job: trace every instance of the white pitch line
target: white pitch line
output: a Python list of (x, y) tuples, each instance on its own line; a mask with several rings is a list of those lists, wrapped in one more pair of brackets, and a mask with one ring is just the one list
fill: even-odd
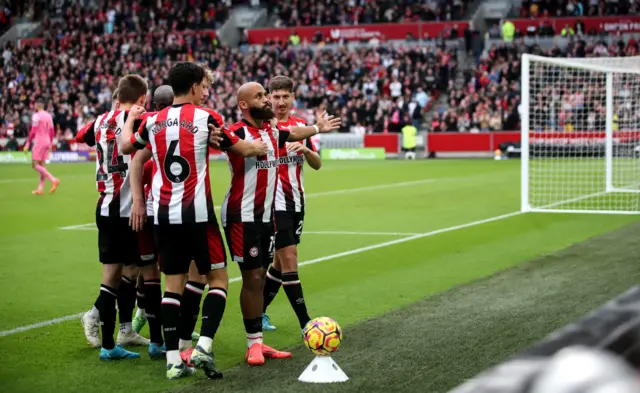
[[(425, 179), (413, 181), (390, 183), (378, 185), (355, 188), (344, 189), (308, 194), (306, 195), (306, 199), (314, 197), (333, 195), (346, 194), (354, 192), (366, 191), (382, 189), (388, 188), (409, 186), (414, 185), (435, 182), (446, 178), (435, 178), (433, 179)], [(92, 223), (87, 223), (85, 224), (81, 224), (69, 226), (61, 227), (58, 229), (65, 230), (86, 230), (82, 227), (92, 226), (96, 224)], [(215, 210), (220, 210), (220, 206), (215, 206)]]
[[(522, 211), (514, 212), (453, 226), (394, 240), (376, 244), (355, 249), (330, 255), (313, 259), (299, 263), (299, 266), (305, 266), (365, 252), (407, 242), (440, 234), (445, 233), (489, 223), (524, 214)], [(63, 322), (80, 318), (84, 313), (79, 313), (33, 324), (27, 325), (4, 331), (0, 331), (0, 338), (18, 333)], [(241, 276), (228, 279), (230, 283), (241, 281)]]
[(3, 337), (27, 331), (56, 324), (64, 322), (81, 318), (84, 313), (80, 313), (57, 318), (46, 321), (40, 322), (34, 324), (18, 327), (10, 330), (0, 331), (0, 337)]
[(360, 235), (369, 236), (367, 235), (375, 236), (379, 235), (382, 236), (386, 235), (391, 236), (412, 236), (420, 234), (418, 233), (391, 232), (370, 232), (348, 231), (303, 231), (302, 235), (310, 234), (313, 235)]
[(94, 226), (97, 224), (93, 223), (87, 223), (85, 224), (81, 224), (69, 226), (61, 227), (58, 229), (65, 230), (93, 230), (98, 229)]

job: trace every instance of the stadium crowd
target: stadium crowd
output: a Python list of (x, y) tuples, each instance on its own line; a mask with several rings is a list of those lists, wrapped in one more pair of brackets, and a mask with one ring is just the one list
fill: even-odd
[[(522, 53), (530, 53), (543, 56), (558, 57), (613, 57), (636, 56), (639, 48), (638, 42), (633, 38), (626, 41), (621, 38), (610, 42), (608, 38), (582, 37), (571, 37), (567, 46), (563, 48), (557, 45), (548, 50), (543, 50), (538, 44), (528, 45), (522, 40), (490, 46), (486, 58), (481, 59), (478, 65), (463, 71), (466, 83), (460, 88), (455, 88), (451, 81), (447, 92), (448, 106), (435, 113), (430, 126), (430, 131), (493, 131), (518, 129), (520, 119), (518, 109), (520, 102), (520, 58)], [(552, 86), (540, 86), (537, 99), (532, 108), (532, 118), (537, 123), (531, 125), (537, 129), (568, 131), (575, 129), (596, 130), (604, 117), (604, 104), (602, 92), (604, 83), (598, 84), (597, 78), (590, 78), (592, 82), (585, 91), (586, 96), (579, 98), (583, 94), (571, 88), (583, 86), (587, 78), (579, 75), (568, 75), (566, 80), (574, 82), (561, 85), (556, 83)], [(640, 114), (627, 111), (621, 100), (616, 106), (621, 125), (631, 122), (630, 116), (638, 117)], [(541, 70), (537, 79), (547, 81), (559, 78), (550, 70)]]
[(41, 20), (44, 15), (47, 8), (48, 0), (0, 0), (0, 35), (4, 34), (17, 20), (30, 21)]
[(229, 16), (229, 6), (223, 2), (212, 0), (172, 1), (168, 0), (160, 1), (138, 0), (129, 2), (108, 0), (99, 0), (96, 7), (85, 7), (79, 2), (73, 2), (65, 0), (50, 3), (49, 14), (43, 21), (43, 29), (45, 36), (60, 38), (64, 36), (78, 34), (91, 34), (96, 35), (118, 33), (116, 34), (129, 33), (143, 34), (149, 32), (174, 31), (216, 29), (220, 27)]
[(463, 19), (469, 0), (431, 0), (425, 1), (403, 0), (327, 0), (320, 2), (308, 0), (277, 0), (270, 2), (270, 10), (279, 17), (276, 26), (342, 25), (356, 24), (391, 23), (425, 21), (443, 21), (458, 20)]
[[(300, 109), (325, 109), (344, 117), (346, 132), (359, 125), (368, 131), (381, 130), (388, 124), (389, 129), (400, 127), (405, 115), (418, 120), (438, 90), (443, 90), (456, 71), (456, 53), (441, 46), (434, 48), (403, 47), (392, 49), (387, 48), (329, 49), (291, 48), (282, 44), (267, 45), (244, 54), (238, 49), (218, 45), (216, 40), (205, 34), (197, 35), (162, 32), (150, 33), (143, 39), (117, 34), (107, 36), (84, 33), (65, 39), (48, 39), (40, 46), (18, 48), (11, 43), (4, 46), (0, 60), (0, 84), (8, 88), (1, 93), (0, 118), (14, 129), (17, 136), (26, 135), (35, 97), (40, 96), (49, 101), (49, 111), (53, 112), (58, 136), (70, 137), (93, 116), (110, 106), (111, 91), (119, 76), (127, 72), (136, 72), (147, 78), (152, 88), (165, 82), (167, 71), (174, 61), (192, 60), (208, 64), (215, 71), (216, 79), (208, 104), (216, 108), (231, 122), (238, 120), (238, 113), (233, 96), (237, 87), (249, 80), (264, 82), (275, 73), (289, 75), (297, 81), (296, 107)], [(2, 132), (6, 135), (7, 125)]]
[(558, 17), (600, 16), (621, 15), (636, 15), (640, 10), (638, 2), (631, 0), (562, 0), (558, 1), (554, 0), (523, 0), (520, 10), (520, 16), (524, 18), (535, 18), (543, 16)]

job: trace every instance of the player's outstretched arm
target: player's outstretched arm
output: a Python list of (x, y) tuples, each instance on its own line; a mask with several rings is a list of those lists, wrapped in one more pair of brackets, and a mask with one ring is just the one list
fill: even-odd
[(289, 127), (289, 136), (286, 141), (299, 141), (320, 133), (327, 133), (339, 129), (341, 125), (341, 119), (334, 116), (327, 116), (326, 111), (316, 114), (317, 123), (312, 126), (303, 126), (305, 127), (295, 126)]
[(131, 210), (130, 221), (129, 223), (133, 230), (138, 231), (142, 230), (142, 228), (146, 220), (146, 210), (143, 187), (143, 181), (144, 165), (152, 156), (152, 150), (145, 148), (136, 154), (131, 161), (130, 170), (130, 183), (133, 201)]
[(140, 106), (134, 105), (129, 111), (127, 119), (124, 126), (123, 133), (121, 140), (121, 144), (120, 148), (122, 153), (127, 154), (131, 154), (135, 151), (140, 149), (143, 147), (136, 147), (133, 137), (135, 124), (141, 115), (145, 112), (144, 108)]

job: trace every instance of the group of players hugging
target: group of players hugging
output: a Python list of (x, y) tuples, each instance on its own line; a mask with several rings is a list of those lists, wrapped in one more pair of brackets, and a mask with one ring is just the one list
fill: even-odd
[[(219, 113), (204, 106), (214, 74), (204, 66), (189, 61), (174, 64), (168, 73), (169, 84), (157, 88), (153, 95), (154, 113), (143, 110), (148, 91), (147, 81), (137, 75), (125, 75), (114, 92), (112, 109), (78, 131), (77, 141), (96, 148), (96, 182), (99, 195), (96, 211), (99, 253), (102, 270), (100, 291), (93, 307), (81, 319), (88, 344), (100, 349), (99, 359), (106, 361), (141, 357), (139, 353), (128, 351), (123, 346), (147, 344), (150, 359), (166, 359), (168, 380), (192, 375), (198, 367), (210, 378), (221, 378), (222, 374), (214, 364), (213, 341), (225, 310), (228, 289), (227, 256), (212, 199), (209, 165), (209, 147), (223, 151), (226, 155), (231, 173), (230, 185), (221, 207), (221, 221), (231, 257), (239, 266), (242, 278), (240, 303), (247, 339), (246, 361), (251, 366), (263, 365), (266, 358), (289, 358), (290, 353), (277, 350), (263, 343), (263, 331), (276, 330), (265, 312), (282, 285), (303, 329), (309, 319), (298, 274), (297, 247), (302, 231), (305, 209), (303, 167), (305, 161), (317, 171), (322, 164), (311, 137), (340, 128), (341, 119), (318, 112), (315, 126), (307, 126), (303, 120), (290, 115), (294, 97), (294, 82), (286, 76), (276, 76), (269, 81), (269, 93), (257, 82), (243, 84), (237, 91), (237, 104), (243, 119), (227, 128)], [(200, 334), (194, 332), (204, 291)], [(149, 326), (149, 340), (138, 334), (146, 322)], [(161, 288), (160, 272), (165, 275), (165, 292)], [(121, 325), (114, 341), (117, 314)]]

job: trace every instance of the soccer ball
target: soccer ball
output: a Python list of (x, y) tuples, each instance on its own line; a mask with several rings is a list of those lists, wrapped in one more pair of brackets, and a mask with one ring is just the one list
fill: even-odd
[(342, 330), (336, 321), (328, 317), (319, 317), (308, 322), (303, 331), (304, 340), (305, 344), (310, 351), (317, 355), (328, 355), (333, 352), (337, 351), (341, 343), (343, 337)]

